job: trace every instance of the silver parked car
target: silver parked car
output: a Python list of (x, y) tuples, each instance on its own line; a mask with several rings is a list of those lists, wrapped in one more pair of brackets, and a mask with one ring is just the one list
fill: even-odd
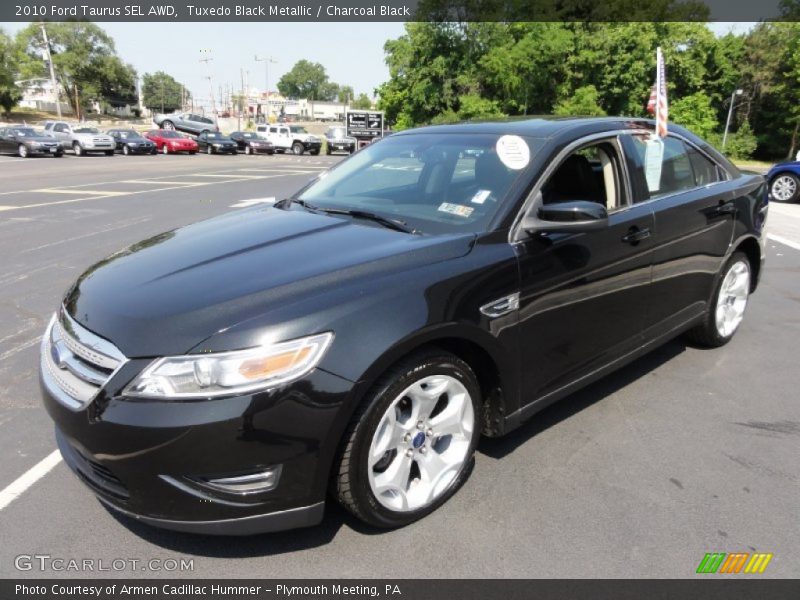
[(62, 149), (72, 149), (77, 157), (92, 152), (103, 152), (107, 155), (113, 156), (116, 145), (114, 138), (101, 132), (98, 128), (78, 123), (71, 123), (64, 121), (46, 121), (44, 127), (45, 134), (55, 138)]
[(153, 119), (154, 123), (161, 129), (174, 130), (197, 135), (203, 132), (220, 131), (214, 119), (193, 113), (173, 113), (171, 114), (156, 114)]

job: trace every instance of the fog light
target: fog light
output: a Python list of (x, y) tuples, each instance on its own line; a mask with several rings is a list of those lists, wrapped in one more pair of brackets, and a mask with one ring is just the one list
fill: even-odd
[(269, 491), (273, 489), (277, 486), (283, 465), (278, 465), (268, 469), (254, 473), (229, 477), (215, 478), (202, 478), (197, 481), (207, 487), (226, 492), (231, 493), (244, 495)]

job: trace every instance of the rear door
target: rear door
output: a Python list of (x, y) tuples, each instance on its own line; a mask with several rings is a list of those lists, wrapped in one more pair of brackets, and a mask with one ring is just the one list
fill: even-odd
[(599, 202), (608, 209), (608, 227), (584, 233), (534, 233), (516, 244), (520, 270), (519, 318), (524, 404), (536, 399), (543, 401), (557, 397), (569, 387), (640, 346), (651, 275), (653, 214), (650, 205), (633, 203), (626, 168), (618, 138), (613, 136), (583, 144), (563, 158), (545, 181), (534, 205), (580, 200)]
[(664, 138), (661, 161), (647, 161), (648, 134), (625, 136), (624, 146), (635, 166), (632, 171), (637, 202), (645, 202), (651, 206), (655, 215), (653, 281), (646, 320), (647, 337), (656, 337), (677, 328), (705, 311), (719, 271), (732, 239), (734, 224), (733, 186), (722, 169), (694, 145), (674, 135)]

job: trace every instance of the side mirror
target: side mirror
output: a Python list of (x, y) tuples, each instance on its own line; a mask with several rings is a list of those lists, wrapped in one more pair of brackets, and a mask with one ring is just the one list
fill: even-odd
[(596, 202), (581, 200), (575, 200), (539, 206), (535, 215), (527, 215), (522, 222), (522, 226), (528, 233), (541, 232), (552, 232), (575, 233), (594, 231), (608, 227), (608, 213), (604, 206)]

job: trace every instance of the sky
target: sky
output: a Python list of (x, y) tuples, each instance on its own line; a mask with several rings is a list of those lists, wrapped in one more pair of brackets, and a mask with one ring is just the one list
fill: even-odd
[[(339, 84), (352, 86), (357, 94), (363, 92), (372, 97), (375, 88), (388, 79), (388, 69), (385, 65), (383, 47), (386, 40), (396, 38), (404, 33), (403, 23), (166, 23), (98, 23), (114, 38), (119, 56), (134, 66), (140, 74), (163, 70), (185, 84), (195, 98), (204, 102), (210, 97), (205, 65), (199, 63), (202, 49), (208, 49), (213, 60), (208, 65), (214, 85), (215, 96), (219, 98), (219, 86), (231, 86), (234, 91), (241, 89), (241, 71), (245, 70), (245, 77), (249, 88), (264, 89), (266, 79), (265, 62), (254, 62), (254, 55), (273, 57), (277, 62), (269, 65), (270, 90), (275, 90), (278, 79), (300, 59), (322, 63), (331, 80)], [(752, 27), (753, 23), (713, 23), (711, 28), (717, 36), (732, 31), (740, 33)], [(28, 23), (0, 23), (0, 27), (13, 34)]]
[[(275, 91), (277, 80), (299, 60), (304, 59), (323, 64), (331, 80), (339, 84), (352, 86), (357, 94), (363, 92), (372, 97), (374, 89), (388, 78), (388, 70), (384, 62), (383, 46), (386, 40), (396, 38), (404, 33), (403, 23), (117, 23), (99, 23), (114, 39), (118, 53), (124, 61), (133, 65), (140, 74), (162, 70), (184, 83), (196, 99), (209, 98), (209, 89), (205, 65), (199, 63), (202, 49), (208, 49), (213, 60), (208, 63), (217, 98), (220, 86), (232, 85), (235, 92), (241, 88), (241, 70), (249, 71), (249, 87), (265, 88), (265, 62), (254, 62), (254, 55), (271, 56), (278, 62), (269, 64), (270, 89)], [(12, 34), (25, 27), (28, 23), (0, 23), (0, 28)]]

